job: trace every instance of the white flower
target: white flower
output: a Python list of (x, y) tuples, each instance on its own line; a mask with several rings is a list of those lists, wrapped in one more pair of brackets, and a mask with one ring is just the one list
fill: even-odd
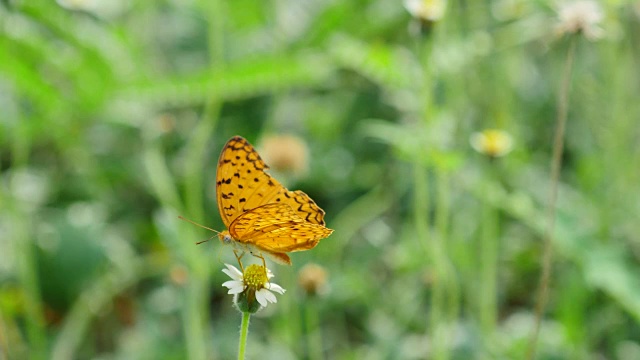
[[(280, 286), (270, 281), (274, 276), (270, 270), (262, 266), (253, 264), (249, 266), (242, 272), (232, 265), (226, 264), (227, 269), (221, 270), (233, 280), (223, 282), (222, 286), (229, 288), (228, 294), (239, 295), (244, 294), (246, 298), (250, 303), (254, 297), (262, 307), (266, 307), (270, 303), (276, 303), (277, 299), (272, 292), (284, 294), (286, 290)], [(235, 296), (234, 301), (239, 300)]]
[(444, 15), (446, 7), (446, 0), (405, 0), (404, 5), (408, 12), (414, 17), (422, 20), (431, 21), (436, 21), (441, 19)]
[(594, 1), (586, 0), (581, 0), (562, 4), (559, 9), (559, 23), (557, 27), (558, 33), (563, 34), (567, 33), (572, 34), (582, 32), (587, 39), (592, 40), (596, 40), (603, 36), (603, 30), (599, 26), (603, 19), (604, 15), (598, 3)]
[(261, 142), (262, 156), (274, 171), (284, 173), (288, 173), (297, 176), (303, 176), (308, 172), (309, 162), (309, 152), (307, 144), (302, 138), (292, 135), (274, 135), (272, 136), (266, 136)]

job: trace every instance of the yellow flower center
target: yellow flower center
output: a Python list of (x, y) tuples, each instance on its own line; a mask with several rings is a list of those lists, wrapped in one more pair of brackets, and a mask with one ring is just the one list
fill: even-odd
[(495, 155), (500, 153), (507, 147), (508, 141), (506, 137), (503, 133), (496, 131), (492, 130), (484, 131), (485, 139), (485, 151), (490, 155)]
[(245, 268), (243, 276), (244, 283), (247, 287), (252, 288), (258, 290), (264, 288), (264, 286), (268, 281), (267, 272), (266, 268), (260, 265), (253, 264)]
[(471, 143), (474, 149), (479, 152), (492, 157), (497, 157), (505, 155), (511, 151), (513, 143), (511, 136), (507, 132), (494, 129), (490, 129), (474, 134), (471, 138)]

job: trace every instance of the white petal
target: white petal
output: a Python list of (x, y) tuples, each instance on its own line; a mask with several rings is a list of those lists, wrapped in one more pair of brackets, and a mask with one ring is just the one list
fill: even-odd
[(226, 282), (221, 285), (229, 289), (228, 294), (236, 294), (242, 292), (244, 289), (244, 284), (240, 281), (231, 280)]
[(226, 293), (231, 294), (238, 294), (244, 291), (244, 288), (240, 287), (235, 287), (237, 288), (232, 288)]
[(228, 269), (223, 269), (222, 271), (234, 280), (242, 280), (243, 278), (243, 274), (238, 269), (231, 265), (227, 264), (225, 264), (227, 268)]
[[(268, 304), (267, 300), (264, 295), (263, 289), (260, 290), (255, 293), (258, 303), (259, 302), (262, 307), (266, 307)], [(266, 292), (268, 292), (267, 290)]]
[(284, 294), (286, 290), (277, 284), (273, 283), (270, 283), (265, 287), (269, 290), (276, 292), (280, 294)]
[(230, 271), (227, 269), (222, 269), (223, 274), (224, 273), (232, 279), (235, 280), (240, 280), (235, 278), (235, 274)]
[(243, 287), (243, 283), (240, 281), (234, 280), (230, 280), (223, 283), (222, 286), (226, 287), (230, 289), (234, 287)]
[(256, 297), (258, 293), (262, 293), (262, 296), (268, 301), (272, 303), (276, 303), (277, 301), (275, 295), (266, 289), (261, 289), (256, 293)]

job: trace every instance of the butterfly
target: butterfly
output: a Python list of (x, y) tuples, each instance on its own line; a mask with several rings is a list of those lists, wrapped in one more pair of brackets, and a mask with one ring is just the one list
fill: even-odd
[(241, 268), (241, 259), (244, 254), (249, 253), (264, 260), (263, 254), (280, 264), (291, 265), (291, 260), (287, 253), (312, 249), (324, 238), (328, 237), (333, 231), (325, 226), (324, 216), (325, 212), (306, 194), (300, 190), (290, 191), (265, 171), (269, 168), (252, 145), (241, 136), (233, 136), (225, 145), (219, 158), (216, 176), (216, 195), (219, 212), (224, 224), (228, 229), (219, 233), (218, 237), (223, 244), (232, 245)]

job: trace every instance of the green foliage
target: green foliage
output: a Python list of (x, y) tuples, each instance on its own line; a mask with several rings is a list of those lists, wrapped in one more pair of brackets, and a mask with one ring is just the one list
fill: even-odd
[[(569, 36), (557, 34), (557, 3), (548, 1), (448, 2), (444, 18), (433, 22), (414, 20), (401, 3), (378, 0), (320, 1), (32, 1), (10, 0), (0, 7), (0, 359), (141, 358), (231, 358), (235, 356), (240, 318), (224, 288), (223, 263), (236, 260), (217, 240), (195, 246), (213, 234), (177, 219), (179, 215), (223, 231), (215, 202), (215, 164), (223, 143), (237, 133), (260, 147), (269, 136), (294, 133), (308, 147), (307, 172), (276, 174), (289, 188), (305, 190), (326, 212), (327, 225), (336, 232), (311, 251), (292, 254), (293, 267), (270, 266), (287, 293), (252, 319), (247, 358), (418, 359), (523, 359), (533, 327), (535, 294), (539, 279), (557, 95)], [(603, 4), (603, 38), (594, 43), (578, 36), (553, 247), (555, 253), (549, 306), (542, 323), (538, 355), (539, 359), (640, 358), (640, 270), (639, 266), (640, 166), (638, 33), (639, 6), (611, 0)], [(515, 139), (513, 152), (492, 160), (472, 150), (469, 135), (488, 128), (504, 129)], [(328, 270), (328, 290), (316, 296), (306, 295), (295, 280), (299, 269), (311, 261)]]

